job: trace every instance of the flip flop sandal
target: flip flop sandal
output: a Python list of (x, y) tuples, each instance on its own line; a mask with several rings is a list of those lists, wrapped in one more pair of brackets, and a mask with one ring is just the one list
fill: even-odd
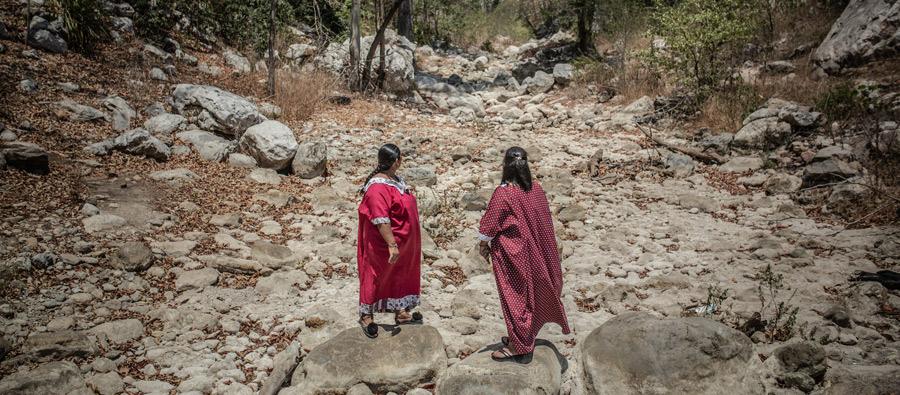
[(517, 360), (519, 356), (513, 354), (505, 347), (498, 350), (503, 356), (501, 357), (496, 357), (492, 352), (491, 357), (494, 361), (498, 361)]
[(413, 312), (410, 318), (400, 319), (395, 315), (395, 325), (413, 324), (417, 324), (423, 322), (423, 317), (421, 313), (417, 312)]
[(368, 325), (364, 324), (363, 318), (360, 318), (359, 323), (363, 331), (366, 336), (373, 339), (378, 337), (378, 325), (371, 321)]

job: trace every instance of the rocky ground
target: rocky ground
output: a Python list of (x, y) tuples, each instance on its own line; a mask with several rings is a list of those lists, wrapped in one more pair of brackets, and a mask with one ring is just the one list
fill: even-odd
[[(658, 117), (658, 100), (574, 99), (564, 93), (575, 72), (564, 63), (536, 72), (521, 57), (567, 38), (563, 35), (484, 56), (444, 53), (399, 42), (391, 51), (400, 70), (409, 55), (420, 68), (397, 78), (398, 91), (415, 85), (417, 93), (334, 101), (308, 121), (277, 123), (277, 107), (244, 94), (251, 62), (232, 51), (219, 55), (154, 47), (129, 38), (103, 49), (96, 59), (33, 49), (15, 40), (2, 40), (4, 170), (0, 170), (0, 252), (4, 273), (0, 319), (0, 393), (317, 393), (503, 393), (515, 387), (522, 393), (699, 393), (896, 392), (900, 387), (900, 295), (876, 282), (850, 282), (855, 272), (898, 268), (900, 229), (890, 224), (848, 228), (825, 209), (803, 203), (797, 196), (824, 189), (832, 212), (852, 203), (860, 193), (850, 185), (831, 186), (835, 174), (850, 178), (862, 172), (852, 148), (826, 137), (808, 138), (780, 149), (775, 167), (754, 151), (774, 134), (790, 135), (823, 126), (820, 114), (800, 104), (773, 100), (752, 115), (734, 136), (694, 136), (662, 118), (653, 128), (654, 136), (683, 145), (702, 143), (721, 155), (723, 163), (704, 163), (652, 143), (645, 120)], [(564, 301), (574, 334), (548, 326), (530, 364), (496, 364), (483, 351), (506, 333), (489, 266), (477, 256), (474, 230), (498, 180), (502, 151), (513, 144), (527, 148), (535, 174), (549, 195), (563, 259)], [(416, 188), (423, 225), (422, 311), (426, 322), (368, 342), (356, 327), (355, 213), (359, 186), (372, 167), (376, 147), (393, 141), (405, 152), (402, 173)], [(797, 308), (793, 332), (752, 327), (754, 312), (771, 321), (779, 300)], [(772, 288), (760, 288), (768, 265)]]

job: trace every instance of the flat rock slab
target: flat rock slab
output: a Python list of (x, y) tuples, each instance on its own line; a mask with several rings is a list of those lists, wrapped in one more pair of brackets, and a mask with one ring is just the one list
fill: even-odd
[(93, 393), (87, 387), (78, 367), (74, 363), (66, 361), (57, 361), (45, 364), (28, 371), (14, 373), (0, 380), (0, 394), (37, 395), (72, 394), (88, 394)]
[(433, 380), (446, 367), (447, 361), (443, 340), (437, 329), (428, 326), (406, 325), (394, 334), (383, 327), (376, 339), (368, 339), (358, 327), (348, 329), (312, 350), (292, 375), (292, 386), (281, 394), (331, 393), (344, 393), (356, 384), (364, 383), (379, 394), (390, 391), (401, 393)]
[(549, 341), (538, 340), (531, 360), (519, 362), (512, 361), (498, 362), (491, 359), (491, 353), (500, 348), (499, 344), (484, 348), (451, 367), (442, 375), (437, 384), (437, 393), (461, 395), (516, 394), (522, 395), (555, 394), (559, 393), (563, 371), (568, 368), (566, 360)]
[(753, 354), (751, 341), (743, 334), (718, 322), (698, 317), (689, 318), (661, 319), (645, 313), (627, 313), (615, 317), (590, 333), (582, 344), (583, 373), (586, 391), (595, 394), (614, 394), (637, 393), (651, 394), (672, 393), (713, 394), (739, 393), (744, 394), (763, 393), (762, 383), (758, 382), (762, 374), (755, 371), (759, 361)]

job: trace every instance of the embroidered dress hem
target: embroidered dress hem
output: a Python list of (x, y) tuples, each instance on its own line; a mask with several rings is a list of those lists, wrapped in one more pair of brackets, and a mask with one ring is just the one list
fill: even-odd
[(401, 298), (388, 298), (379, 300), (372, 304), (359, 304), (359, 315), (388, 312), (393, 312), (401, 310), (408, 310), (417, 306), (420, 304), (420, 295), (409, 295)]
[(371, 223), (374, 225), (385, 224), (389, 224), (390, 223), (390, 219), (387, 217), (379, 217), (371, 220)]
[(478, 240), (481, 241), (490, 242), (495, 238), (479, 233), (478, 235)]

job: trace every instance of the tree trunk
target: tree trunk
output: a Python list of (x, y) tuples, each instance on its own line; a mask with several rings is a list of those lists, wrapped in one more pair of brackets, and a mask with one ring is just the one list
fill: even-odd
[(268, 55), (267, 64), (268, 72), (267, 91), (270, 96), (275, 96), (275, 56), (274, 51), (276, 35), (276, 24), (277, 0), (271, 0), (270, 9), (268, 47)]
[(382, 44), (384, 37), (384, 33), (391, 19), (397, 11), (400, 5), (403, 0), (395, 0), (388, 12), (384, 17), (379, 25), (378, 30), (369, 49), (367, 54), (363, 71), (363, 78), (362, 85), (363, 89), (367, 89), (370, 81), (370, 74), (372, 62), (376, 49), (376, 47)]
[(578, 46), (581, 52), (585, 54), (589, 54), (595, 51), (593, 44), (592, 29), (595, 7), (594, 0), (576, 0), (575, 9), (578, 15), (577, 26), (577, 32)]
[(359, 65), (360, 59), (360, 0), (352, 0), (351, 18), (350, 27), (350, 59), (351, 65), (350, 70), (350, 85), (353, 90), (361, 90)]
[(398, 34), (405, 37), (411, 41), (413, 40), (413, 17), (412, 0), (404, 0), (399, 8), (396, 23), (396, 29)]

